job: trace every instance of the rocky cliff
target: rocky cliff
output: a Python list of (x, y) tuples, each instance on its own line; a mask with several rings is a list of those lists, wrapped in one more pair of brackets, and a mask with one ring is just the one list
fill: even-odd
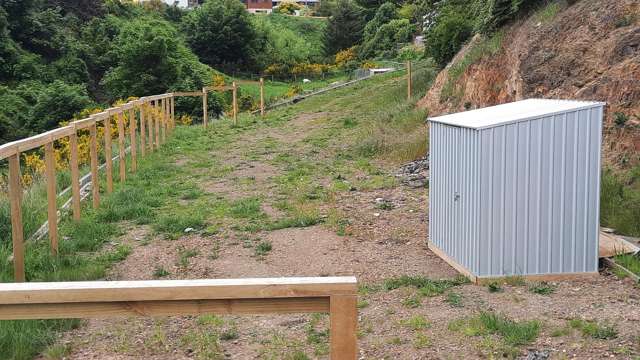
[(615, 167), (625, 167), (640, 162), (640, 3), (636, 0), (580, 0), (571, 5), (554, 2), (504, 29), (489, 39), (476, 35), (438, 76), (433, 86), (419, 103), (421, 107), (427, 108), (431, 115), (436, 115), (534, 97), (607, 101), (608, 105), (604, 127), (605, 138), (604, 151), (606, 164)]

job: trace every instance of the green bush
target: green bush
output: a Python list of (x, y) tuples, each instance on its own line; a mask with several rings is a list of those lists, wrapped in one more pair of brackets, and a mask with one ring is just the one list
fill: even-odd
[(640, 165), (637, 166), (627, 174), (618, 174), (609, 169), (604, 170), (602, 174), (601, 181), (600, 216), (601, 225), (613, 228), (619, 233), (631, 236), (640, 236)]
[(439, 16), (436, 24), (427, 35), (425, 49), (427, 57), (432, 57), (440, 67), (444, 67), (453, 58), (463, 45), (473, 34), (473, 23), (467, 14), (458, 11), (454, 9), (447, 9)]
[(347, 49), (359, 43), (362, 39), (365, 22), (363, 18), (363, 9), (351, 0), (338, 0), (336, 5), (331, 14), (325, 35), (324, 44), (326, 52), (330, 55), (336, 54), (338, 51)]
[(219, 69), (234, 69), (241, 68), (248, 69), (253, 67), (254, 51), (253, 46), (257, 35), (255, 29), (252, 25), (249, 14), (242, 3), (237, 0), (208, 0), (201, 6), (189, 12), (182, 20), (182, 26), (187, 42), (202, 62)]

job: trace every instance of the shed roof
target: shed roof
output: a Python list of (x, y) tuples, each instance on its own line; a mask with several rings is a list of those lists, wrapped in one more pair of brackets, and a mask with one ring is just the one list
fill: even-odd
[(604, 106), (604, 102), (595, 102), (564, 100), (540, 99), (529, 99), (483, 108), (430, 118), (427, 119), (430, 121), (461, 127), (476, 129), (483, 129), (531, 119), (539, 118), (556, 114), (595, 107)]

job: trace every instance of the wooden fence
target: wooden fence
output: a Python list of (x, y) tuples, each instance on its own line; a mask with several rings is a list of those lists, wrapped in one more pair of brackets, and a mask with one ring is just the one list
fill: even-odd
[[(77, 131), (88, 129), (90, 138), (89, 149), (92, 196), (93, 207), (98, 208), (100, 200), (98, 169), (98, 144), (97, 125), (103, 123), (105, 131), (104, 145), (106, 192), (110, 194), (113, 190), (113, 171), (111, 122), (115, 121), (118, 130), (117, 147), (119, 155), (119, 179), (122, 183), (126, 178), (126, 168), (125, 145), (128, 136), (130, 144), (130, 171), (135, 172), (137, 167), (138, 143), (141, 157), (158, 149), (175, 127), (175, 96), (172, 92), (143, 98), (94, 114), (85, 119), (72, 122), (66, 126), (24, 139), (8, 143), (0, 146), (0, 159), (8, 158), (9, 168), (8, 182), (11, 217), (14, 272), (15, 282), (25, 282), (24, 249), (24, 237), (21, 206), (23, 190), (21, 184), (20, 157), (21, 153), (40, 147), (44, 147), (45, 159), (45, 172), (47, 199), (47, 218), (49, 239), (52, 254), (56, 255), (58, 251), (58, 218), (55, 165), (54, 142), (65, 138), (69, 139), (70, 152), (69, 163), (71, 178), (73, 220), (79, 220), (81, 216), (81, 205), (78, 141)], [(129, 133), (125, 132), (124, 112), (128, 112), (129, 124)]]
[(29, 283), (10, 283), (0, 284), (0, 320), (74, 318), (99, 318), (123, 316), (161, 316), (211, 313), (216, 314), (324, 313), (330, 313), (330, 334), (331, 360), (353, 360), (357, 358), (357, 280), (353, 277), (317, 277), (313, 278), (272, 278), (196, 280), (117, 281)]

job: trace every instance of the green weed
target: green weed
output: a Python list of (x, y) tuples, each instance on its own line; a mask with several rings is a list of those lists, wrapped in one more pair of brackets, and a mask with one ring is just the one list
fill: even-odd
[(609, 324), (602, 324), (595, 321), (586, 320), (578, 319), (573, 319), (569, 321), (569, 326), (574, 329), (580, 330), (584, 336), (588, 336), (595, 339), (600, 339), (604, 340), (617, 338), (618, 333), (614, 326)]
[(429, 321), (423, 316), (420, 315), (416, 315), (406, 320), (401, 320), (400, 323), (402, 325), (410, 328), (413, 330), (420, 330), (429, 328), (431, 325)]
[(534, 341), (540, 333), (541, 323), (535, 320), (518, 322), (501, 315), (490, 312), (482, 312), (474, 317), (456, 320), (449, 323), (449, 330), (460, 332), (468, 336), (478, 336), (492, 334), (500, 335), (507, 345), (514, 346), (525, 345)]
[(157, 267), (154, 269), (153, 276), (155, 278), (162, 278), (167, 276), (171, 274), (168, 271), (162, 267)]
[(462, 307), (464, 306), (463, 301), (463, 296), (459, 293), (452, 291), (448, 293), (446, 298), (446, 302), (453, 307)]
[(272, 250), (272, 246), (271, 242), (267, 241), (261, 241), (255, 248), (255, 256), (261, 257), (266, 255)]
[(553, 285), (546, 282), (537, 282), (535, 283), (529, 284), (528, 289), (531, 292), (536, 294), (545, 295), (549, 295), (556, 291), (556, 286)]

